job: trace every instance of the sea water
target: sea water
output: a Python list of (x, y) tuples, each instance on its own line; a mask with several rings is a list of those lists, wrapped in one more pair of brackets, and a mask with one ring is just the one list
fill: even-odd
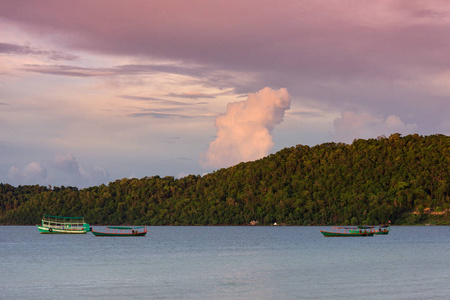
[(96, 237), (90, 233), (83, 235), (67, 235), (39, 234), (36, 226), (0, 226), (0, 299), (450, 299), (450, 227), (427, 226), (407, 227), (393, 227), (388, 235), (369, 237), (323, 237), (319, 231), (328, 227), (148, 227), (149, 231), (145, 237)]

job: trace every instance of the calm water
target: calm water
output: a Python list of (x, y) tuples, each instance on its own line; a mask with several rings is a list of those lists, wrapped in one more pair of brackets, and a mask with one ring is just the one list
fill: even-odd
[(450, 227), (393, 227), (389, 235), (359, 238), (325, 238), (319, 232), (323, 227), (150, 227), (146, 237), (125, 238), (121, 237), (96, 237), (91, 234), (81, 235), (41, 235), (35, 226), (0, 226), (0, 299), (7, 299), (450, 299)]

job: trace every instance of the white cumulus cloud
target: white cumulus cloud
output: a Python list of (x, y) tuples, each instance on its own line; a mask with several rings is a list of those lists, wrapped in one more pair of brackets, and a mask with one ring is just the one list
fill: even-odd
[(340, 142), (351, 143), (354, 139), (363, 138), (374, 138), (381, 135), (385, 135), (388, 136), (393, 133), (410, 134), (414, 133), (417, 128), (417, 124), (406, 124), (397, 116), (391, 115), (386, 118), (372, 115), (368, 113), (357, 113), (353, 111), (346, 111), (341, 113), (341, 117), (334, 120), (333, 123), (334, 126), (333, 139)]
[(72, 154), (56, 153), (53, 162), (53, 166), (54, 164), (55, 168), (63, 172), (68, 173), (78, 173), (79, 171), (79, 167), (78, 163)]
[(282, 88), (277, 91), (267, 87), (258, 92), (248, 94), (247, 100), (229, 103), (225, 114), (216, 118), (215, 125), (217, 129), (216, 139), (210, 143), (207, 151), (201, 154), (200, 161), (203, 166), (218, 167), (225, 167), (242, 162), (254, 160), (261, 158), (267, 155), (273, 146), (272, 133), (275, 126), (282, 122), (286, 110), (290, 109), (291, 98), (286, 89)]
[(10, 167), (8, 177), (10, 184), (15, 185), (35, 185), (33, 184), (59, 186), (59, 185), (83, 187), (96, 185), (107, 182), (110, 176), (107, 170), (101, 167), (97, 166), (92, 169), (86, 169), (79, 165), (76, 159), (72, 154), (66, 153), (56, 153), (52, 162), (32, 162), (22, 167), (17, 166), (15, 165)]
[(31, 162), (22, 168), (15, 166), (10, 167), (8, 177), (10, 180), (15, 181), (23, 182), (26, 184), (40, 184), (44, 183), (47, 178), (47, 174), (48, 172), (46, 167), (40, 162)]

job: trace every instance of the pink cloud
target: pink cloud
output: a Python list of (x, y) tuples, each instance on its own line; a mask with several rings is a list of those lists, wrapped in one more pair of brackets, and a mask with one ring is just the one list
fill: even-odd
[(247, 100), (238, 102), (229, 103), (225, 114), (216, 118), (217, 136), (215, 140), (209, 144), (209, 148), (201, 157), (201, 162), (204, 166), (221, 167), (225, 167), (242, 162), (259, 159), (267, 155), (273, 146), (272, 136), (272, 132), (275, 126), (283, 121), (284, 114), (290, 107), (291, 99), (286, 89), (273, 90), (267, 87), (258, 92), (248, 94)]
[[(100, 54), (144, 57), (175, 60), (223, 70), (236, 71), (248, 71), (258, 75), (259, 79), (245, 86), (236, 85), (237, 92), (244, 93), (266, 85), (287, 86), (292, 95), (301, 95), (316, 99), (330, 106), (341, 107), (344, 100), (352, 106), (362, 104), (387, 116), (391, 108), (398, 114), (402, 103), (412, 96), (409, 91), (393, 80), (407, 82), (419, 75), (430, 77), (447, 69), (449, 48), (446, 42), (450, 26), (450, 1), (425, 2), (421, 1), (376, 1), (372, 2), (350, 1), (284, 1), (282, 6), (276, 1), (149, 1), (139, 0), (131, 2), (112, 0), (64, 2), (42, 0), (21, 2), (15, 1), (0, 3), (0, 17), (30, 32), (64, 46), (68, 49), (83, 50)], [(68, 75), (91, 76), (92, 72), (81, 72), (83, 68), (68, 70), (42, 67), (31, 69), (35, 72), (51, 72)], [(370, 98), (380, 90), (383, 94), (396, 95), (380, 106), (379, 97)], [(345, 87), (339, 90), (327, 88), (337, 85)], [(433, 112), (424, 111), (426, 121)], [(364, 94), (364, 97), (352, 97), (352, 94)]]
[[(387, 67), (386, 60), (402, 63), (405, 67), (413, 61), (415, 65), (423, 63), (411, 60), (418, 54), (431, 53), (438, 54), (439, 49), (446, 46), (444, 42), (449, 23), (450, 4), (442, 0), (435, 5), (414, 1), (379, 1), (371, 3), (355, 1), (284, 1), (282, 5), (275, 1), (138, 1), (128, 2), (112, 1), (78, 1), (69, 3), (53, 1), (4, 2), (0, 4), (0, 16), (12, 21), (37, 34), (54, 36), (62, 43), (75, 48), (112, 54), (129, 54), (182, 59), (219, 64), (223, 67), (238, 68), (278, 68), (292, 72), (300, 66), (316, 73), (357, 71), (364, 72), (364, 65), (378, 69), (378, 62)], [(438, 67), (443, 58), (435, 55), (430, 55), (427, 60)]]
[(276, 1), (136, 1), (131, 2), (115, 0), (63, 2), (45, 1), (0, 2), (0, 16), (35, 34), (52, 40), (69, 48), (111, 55), (126, 55), (177, 60), (211, 66), (219, 69), (257, 72), (262, 79), (253, 86), (243, 87), (240, 92), (257, 89), (262, 85), (273, 85), (288, 86), (291, 93), (317, 95), (330, 105), (335, 105), (336, 101), (331, 101), (317, 82), (324, 84), (331, 82), (348, 85), (349, 80), (361, 82), (370, 81), (381, 84), (389, 84), (392, 78), (403, 78), (407, 80), (419, 72), (423, 74), (447, 69), (448, 55), (447, 35), (450, 30), (450, 3), (446, 1), (427, 2), (419, 1), (378, 1), (372, 2), (350, 1), (283, 1), (282, 5)]

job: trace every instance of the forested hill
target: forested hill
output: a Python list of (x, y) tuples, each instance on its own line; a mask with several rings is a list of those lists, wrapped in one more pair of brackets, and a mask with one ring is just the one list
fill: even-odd
[(442, 135), (423, 136), (394, 134), (387, 138), (356, 140), (350, 145), (346, 144), (326, 143), (312, 147), (300, 145), (282, 150), (277, 153), (253, 162), (244, 163), (203, 176), (192, 175), (179, 179), (158, 176), (139, 179), (122, 179), (108, 184), (79, 190), (74, 187), (12, 186), (0, 183), (0, 224), (38, 224), (43, 214), (70, 216), (84, 216), (89, 224), (204, 225), (246, 225), (256, 220), (261, 226), (276, 223), (290, 225), (375, 224), (391, 221), (395, 224), (411, 224), (433, 222), (448, 224), (450, 217), (447, 212), (450, 208), (450, 137)]

